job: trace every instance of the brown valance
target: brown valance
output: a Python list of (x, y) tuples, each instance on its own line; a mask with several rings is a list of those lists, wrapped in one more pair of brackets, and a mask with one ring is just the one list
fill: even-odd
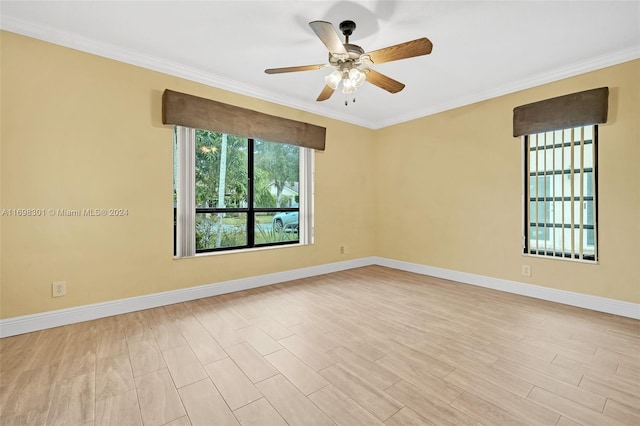
[(593, 124), (606, 123), (608, 111), (608, 86), (549, 99), (516, 107), (513, 111), (513, 137)]
[(166, 89), (163, 94), (162, 101), (162, 124), (170, 124), (231, 134), (243, 137), (254, 138), (321, 150), (325, 150), (325, 143), (326, 129), (323, 127), (271, 115), (211, 100)]

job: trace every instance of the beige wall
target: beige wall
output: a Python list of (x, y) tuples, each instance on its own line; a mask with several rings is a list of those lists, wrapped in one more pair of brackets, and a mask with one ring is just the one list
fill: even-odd
[[(370, 148), (373, 131), (198, 84), (2, 31), (2, 51), (1, 208), (128, 208), (129, 216), (116, 218), (74, 217), (2, 217), (1, 319), (16, 316), (223, 281), (374, 255), (374, 185), (369, 176), (374, 153)], [(161, 124), (161, 94), (165, 87), (280, 116), (327, 127), (327, 150), (316, 154), (316, 244), (311, 246), (173, 260), (172, 202), (172, 128)], [(67, 297), (51, 299), (51, 281), (67, 280)], [(340, 244), (349, 244), (350, 252), (344, 256), (339, 253)]]
[[(117, 218), (71, 217), (1, 217), (0, 319), (147, 294), (374, 255), (634, 302), (640, 301), (635, 260), (640, 248), (640, 190), (638, 128), (638, 61), (380, 130), (374, 131), (5, 32), (1, 32), (1, 96), (1, 208), (128, 208), (129, 216)], [(165, 87), (276, 115), (327, 127), (327, 151), (316, 154), (316, 243), (312, 246), (174, 260), (172, 256), (172, 128), (160, 123), (160, 98)], [(610, 121), (600, 132), (600, 262), (598, 266), (521, 257), (520, 252), (520, 143), (511, 136), (511, 110), (516, 105), (603, 85), (611, 86)], [(67, 280), (67, 297), (51, 299), (51, 281)], [(533, 274), (530, 280), (520, 276), (520, 264), (532, 264)], [(350, 254), (339, 255), (341, 244), (350, 246)]]
[[(383, 129), (375, 135), (378, 151), (375, 167), (378, 185), (377, 221), (378, 225), (378, 256), (410, 262), (632, 302), (640, 302), (640, 153), (639, 119), (640, 115), (640, 60), (608, 68)], [(512, 110), (516, 106), (548, 98), (603, 86), (610, 87), (608, 124), (599, 127), (599, 265), (521, 256), (522, 214), (521, 138), (512, 138)], [(521, 276), (521, 264), (532, 265), (532, 277)]]

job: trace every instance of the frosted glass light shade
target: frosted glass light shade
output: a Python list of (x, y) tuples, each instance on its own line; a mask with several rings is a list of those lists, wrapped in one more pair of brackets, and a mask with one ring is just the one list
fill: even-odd
[(342, 79), (343, 77), (342, 72), (341, 72), (337, 70), (326, 76), (325, 77), (325, 81), (327, 85), (333, 89), (336, 89), (339, 83)]
[(356, 88), (362, 86), (366, 80), (366, 74), (358, 69), (354, 68), (349, 71), (349, 78), (353, 84)]
[(345, 78), (341, 81), (343, 81), (343, 87), (342, 92), (346, 94), (353, 93), (356, 91), (356, 87), (352, 81), (348, 78)]

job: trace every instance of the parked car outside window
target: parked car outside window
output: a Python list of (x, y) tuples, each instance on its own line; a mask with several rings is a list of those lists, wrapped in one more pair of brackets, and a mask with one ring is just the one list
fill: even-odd
[(274, 215), (273, 220), (273, 227), (274, 231), (279, 232), (298, 232), (299, 218), (299, 212), (281, 212)]

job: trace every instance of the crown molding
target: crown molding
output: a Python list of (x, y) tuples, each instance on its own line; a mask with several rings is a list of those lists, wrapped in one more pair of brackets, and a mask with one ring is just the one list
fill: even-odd
[(512, 82), (493, 89), (472, 94), (468, 96), (456, 98), (443, 103), (414, 111), (409, 114), (378, 123), (374, 130), (405, 122), (457, 108), (539, 86), (622, 63), (632, 61), (640, 58), (640, 46), (635, 46), (613, 52), (563, 67), (538, 74), (529, 78)]
[(468, 96), (459, 97), (439, 104), (381, 121), (366, 120), (349, 114), (343, 111), (339, 114), (332, 109), (313, 105), (254, 86), (241, 83), (203, 70), (117, 46), (56, 29), (8, 16), (3, 14), (0, 18), (0, 29), (136, 66), (181, 78), (276, 104), (375, 130), (479, 102), (604, 68), (640, 58), (640, 47), (636, 46), (613, 52), (539, 74), (529, 78), (511, 82), (494, 89), (474, 93)]
[(211, 73), (200, 69), (139, 52), (131, 49), (127, 49), (68, 32), (37, 24), (9, 16), (3, 15), (0, 19), (0, 29), (47, 42), (91, 54), (199, 83), (284, 106), (368, 128), (373, 128), (373, 123), (359, 118), (352, 115), (338, 114), (329, 109), (311, 106), (298, 100), (253, 86), (240, 83), (234, 80)]

